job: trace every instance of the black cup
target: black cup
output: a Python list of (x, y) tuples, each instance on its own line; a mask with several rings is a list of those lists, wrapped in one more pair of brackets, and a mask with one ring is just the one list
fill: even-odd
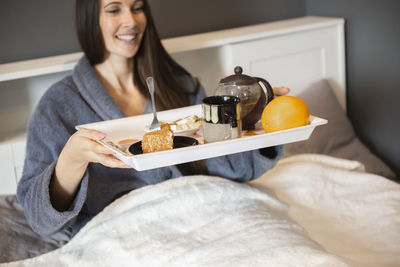
[(229, 95), (223, 95), (221, 96), (212, 96), (204, 98), (202, 102), (203, 114), (203, 131), (204, 141), (207, 143), (241, 137), (241, 123), (240, 100), (238, 97)]

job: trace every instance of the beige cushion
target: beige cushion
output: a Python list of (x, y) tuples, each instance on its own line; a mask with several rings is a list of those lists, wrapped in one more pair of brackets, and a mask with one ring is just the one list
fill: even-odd
[(393, 171), (380, 159), (367, 148), (359, 139), (356, 135), (352, 125), (345, 112), (341, 107), (334, 94), (332, 89), (326, 80), (322, 80), (313, 84), (298, 96), (306, 102), (310, 110), (311, 114), (328, 120), (328, 124), (316, 127), (309, 139), (305, 141), (289, 144), (285, 146), (285, 157), (296, 154), (305, 153), (313, 153), (324, 154), (336, 157), (360, 161), (365, 165), (366, 171), (384, 176), (391, 179), (396, 177)]

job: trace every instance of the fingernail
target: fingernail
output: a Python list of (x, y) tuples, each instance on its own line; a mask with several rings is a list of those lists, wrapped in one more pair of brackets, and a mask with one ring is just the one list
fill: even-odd
[(104, 133), (99, 133), (97, 134), (98, 138), (102, 139), (107, 135)]
[(109, 153), (112, 154), (116, 154), (116, 152), (111, 150), (109, 150)]
[(127, 165), (123, 166), (126, 168), (131, 168), (131, 166)]

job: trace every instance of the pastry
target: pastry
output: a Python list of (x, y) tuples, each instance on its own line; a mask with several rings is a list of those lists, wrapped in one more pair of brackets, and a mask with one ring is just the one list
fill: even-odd
[(149, 132), (144, 135), (142, 141), (142, 149), (143, 153), (147, 153), (166, 150), (173, 149), (173, 144), (174, 134), (169, 124), (162, 124), (160, 130), (156, 131)]

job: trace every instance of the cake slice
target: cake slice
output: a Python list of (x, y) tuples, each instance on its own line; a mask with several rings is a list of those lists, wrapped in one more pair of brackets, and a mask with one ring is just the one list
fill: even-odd
[(154, 131), (146, 133), (143, 137), (142, 142), (142, 149), (143, 153), (149, 153), (153, 152), (166, 150), (173, 149), (173, 144), (174, 134), (169, 124), (166, 123), (161, 125), (161, 129), (157, 131)]

